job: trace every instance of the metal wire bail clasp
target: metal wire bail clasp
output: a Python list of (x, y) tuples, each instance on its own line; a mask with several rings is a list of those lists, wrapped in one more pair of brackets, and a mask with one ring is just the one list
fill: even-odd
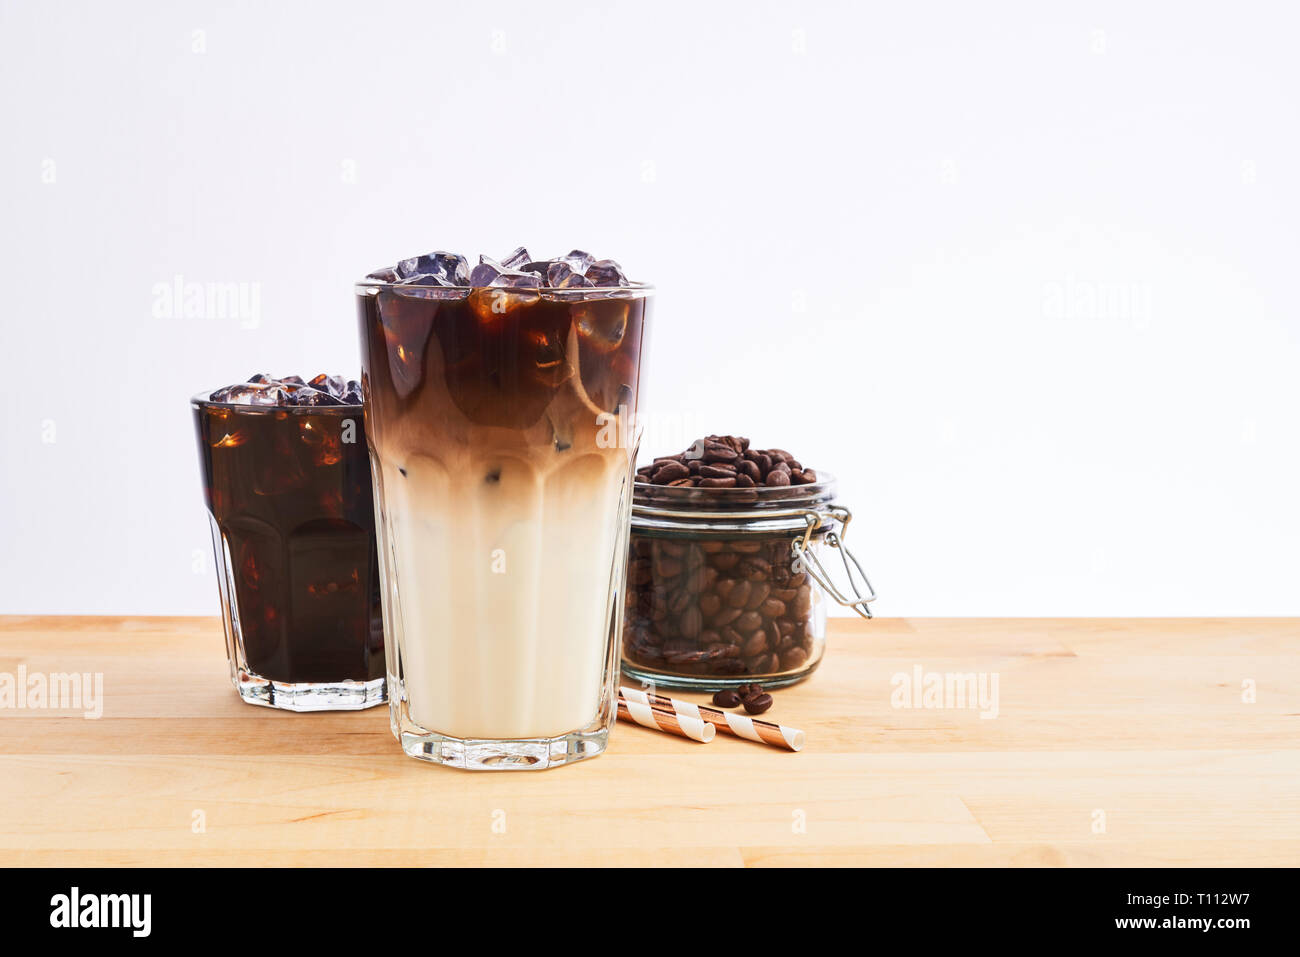
[(833, 527), (828, 527), (824, 535), (825, 542), (831, 547), (837, 549), (844, 565), (849, 586), (856, 597), (851, 599), (835, 584), (811, 547), (812, 535), (824, 525), (831, 526), (832, 522), (824, 522), (822, 513), (810, 510), (804, 513), (806, 528), (802, 539), (796, 539), (792, 544), (795, 570), (805, 569), (822, 589), (842, 606), (851, 608), (864, 618), (873, 618), (869, 605), (877, 596), (863, 568), (844, 542), (852, 515), (848, 509), (840, 506), (832, 506), (825, 511), (840, 524), (838, 534)]

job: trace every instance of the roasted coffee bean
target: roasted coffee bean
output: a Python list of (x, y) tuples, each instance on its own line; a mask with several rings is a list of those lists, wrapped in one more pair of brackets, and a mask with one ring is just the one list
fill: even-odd
[(678, 638), (674, 638), (663, 643), (662, 649), (664, 656), (680, 656), (697, 651), (698, 649), (695, 643)]
[(714, 465), (706, 464), (699, 467), (698, 474), (703, 478), (735, 478), (737, 474), (737, 470), (734, 464), (722, 464)]
[(762, 548), (762, 543), (751, 540), (737, 540), (730, 543), (731, 550), (736, 553), (744, 555), (750, 555), (758, 553)]
[(784, 652), (781, 656), (781, 665), (782, 669), (787, 671), (796, 670), (802, 667), (808, 661), (808, 654), (806, 650), (801, 647), (794, 647)]
[(721, 627), (732, 623), (743, 613), (743, 609), (728, 606), (724, 606), (710, 618), (710, 623), (715, 627)]
[(736, 450), (725, 444), (714, 442), (706, 442), (702, 458), (705, 463), (734, 462), (739, 456)]
[(769, 487), (784, 487), (791, 485), (789, 473), (778, 469), (774, 469), (768, 473), (764, 484)]
[(659, 539), (655, 541), (654, 548), (658, 553), (674, 557), (682, 557), (688, 550), (688, 545), (680, 542), (676, 542), (666, 539)]
[(665, 485), (676, 480), (686, 478), (690, 475), (689, 469), (684, 465), (678, 462), (669, 462), (662, 465), (654, 474), (651, 481), (655, 484)]
[(707, 554), (715, 554), (723, 550), (725, 546), (724, 542), (716, 540), (706, 540), (698, 543), (699, 547)]
[(704, 588), (707, 577), (706, 570), (701, 567), (691, 571), (687, 571), (683, 576), (680, 583), (680, 588), (694, 596), (698, 596)]
[(767, 648), (767, 636), (762, 629), (753, 632), (745, 642), (741, 649), (741, 654), (746, 657), (751, 657), (763, 653)]
[(699, 609), (705, 616), (710, 618), (718, 612), (722, 604), (722, 600), (716, 592), (709, 592), (701, 596), (699, 600)]
[(736, 476), (736, 488), (753, 488), (756, 484), (754, 479), (744, 473)]
[(778, 626), (775, 621), (768, 621), (764, 626), (764, 630), (766, 638), (766, 643), (769, 648), (776, 648), (781, 640), (781, 634)]
[(795, 623), (787, 618), (779, 619), (777, 623), (781, 635), (784, 636), (793, 634), (795, 630)]
[(691, 639), (696, 638), (700, 635), (702, 624), (702, 617), (698, 607), (693, 606), (686, 609), (681, 615), (679, 625), (681, 635), (685, 638)]
[(757, 482), (763, 477), (757, 463), (747, 458), (737, 462), (736, 466), (738, 474), (743, 474)]
[(747, 634), (761, 627), (763, 620), (761, 616), (755, 611), (744, 611), (735, 621), (735, 627), (740, 631)]
[(694, 598), (687, 590), (677, 590), (670, 595), (668, 603), (670, 614), (679, 615), (685, 611), (687, 607), (695, 604)]
[(729, 625), (719, 629), (721, 638), (726, 642), (738, 646), (742, 644), (744, 640), (743, 636), (734, 628)]
[(756, 683), (750, 683), (739, 686), (736, 690), (741, 699), (763, 693), (763, 689), (761, 685)]
[(728, 578), (720, 578), (714, 586), (714, 592), (721, 600), (726, 601), (737, 583), (734, 579)]
[(756, 609), (765, 617), (771, 619), (778, 618), (786, 613), (786, 604), (782, 601), (769, 597), (761, 602)]
[(771, 577), (771, 564), (759, 557), (751, 557), (745, 559), (740, 563), (739, 570), (742, 575), (751, 582), (763, 581)]
[(772, 707), (773, 699), (771, 695), (767, 693), (762, 693), (743, 700), (743, 704), (744, 710), (751, 715), (756, 715), (761, 714), (767, 711)]
[(722, 571), (726, 571), (732, 569), (738, 563), (740, 556), (733, 552), (728, 551), (717, 554), (713, 559), (713, 566)]
[(782, 602), (788, 602), (793, 600), (797, 593), (797, 589), (793, 588), (783, 588), (779, 589), (773, 589), (770, 596)]
[(677, 577), (682, 571), (682, 563), (676, 559), (663, 554), (655, 562), (654, 568), (656, 576), (661, 579), (671, 579)]
[[(724, 478), (701, 478), (698, 484), (702, 488), (734, 488), (737, 484), (737, 480), (735, 476)], [(783, 484), (789, 484), (788, 481)]]
[(741, 700), (738, 694), (733, 690), (726, 689), (716, 692), (713, 696), (712, 701), (714, 705), (723, 708), (733, 708), (741, 705)]
[(738, 580), (730, 591), (726, 599), (727, 602), (731, 607), (739, 609), (744, 608), (752, 589), (751, 583), (745, 580)]
[(805, 583), (799, 589), (792, 606), (792, 610), (796, 616), (801, 617), (807, 615), (811, 607), (811, 593), (810, 586)]
[(750, 595), (746, 602), (745, 607), (748, 610), (754, 610), (759, 608), (767, 599), (770, 588), (766, 582), (760, 580), (751, 583), (751, 590)]
[(678, 487), (691, 486), (694, 484), (690, 478), (681, 478), (667, 483), (669, 487)]

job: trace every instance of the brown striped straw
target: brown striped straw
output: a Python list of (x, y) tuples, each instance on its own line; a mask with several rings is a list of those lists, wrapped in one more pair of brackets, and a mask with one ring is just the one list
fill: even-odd
[(679, 735), (701, 743), (706, 743), (712, 740), (716, 734), (714, 726), (698, 718), (676, 713), (670, 709), (657, 708), (647, 703), (626, 700), (620, 696), (618, 703), (618, 715), (621, 719), (631, 721), (641, 726)]
[(620, 700), (675, 713), (679, 720), (690, 719), (702, 721), (721, 730), (742, 738), (797, 752), (804, 747), (805, 733), (801, 730), (678, 699), (625, 687), (619, 687)]

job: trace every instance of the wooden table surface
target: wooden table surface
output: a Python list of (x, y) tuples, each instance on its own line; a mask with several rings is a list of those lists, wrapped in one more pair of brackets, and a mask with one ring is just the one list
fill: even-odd
[[(1013, 619), (833, 621), (827, 660), (809, 682), (777, 692), (771, 718), (806, 730), (808, 747), (796, 755), (721, 735), (705, 746), (619, 722), (606, 755), (571, 767), (536, 773), (472, 773), (434, 767), (403, 756), (389, 732), (386, 708), (347, 713), (291, 714), (242, 704), (229, 684), (219, 623), (215, 618), (0, 617), (0, 674), (76, 672), (103, 673), (104, 714), (96, 721), (68, 711), (0, 709), (0, 865), (396, 864), (949, 865), (1300, 865), (1300, 619), (1037, 620)], [(997, 677), (997, 716), (984, 719), (974, 708), (900, 707), (901, 678), (922, 673), (982, 673)]]

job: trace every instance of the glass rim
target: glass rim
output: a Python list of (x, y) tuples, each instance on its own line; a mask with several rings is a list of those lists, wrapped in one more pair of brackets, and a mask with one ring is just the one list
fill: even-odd
[(280, 411), (303, 414), (339, 414), (349, 412), (360, 415), (365, 407), (361, 404), (345, 404), (316, 406), (298, 405), (254, 405), (246, 403), (216, 401), (211, 399), (210, 395), (217, 390), (208, 390), (193, 395), (190, 399), (191, 408), (197, 409), (210, 407), (237, 411), (250, 414), (266, 414)]
[[(653, 295), (656, 290), (654, 284), (633, 282), (618, 286), (599, 286), (572, 288), (487, 286), (423, 286), (407, 283), (393, 283), (380, 280), (365, 279), (354, 282), (354, 289), (359, 295), (379, 291), (391, 291), (396, 292), (418, 290), (426, 290), (462, 294), (455, 298), (463, 298), (476, 291), (482, 290), (523, 294), (536, 293), (546, 298), (582, 300), (586, 299), (623, 298), (615, 294)], [(420, 297), (416, 295), (412, 298), (441, 298), (437, 296)]]

